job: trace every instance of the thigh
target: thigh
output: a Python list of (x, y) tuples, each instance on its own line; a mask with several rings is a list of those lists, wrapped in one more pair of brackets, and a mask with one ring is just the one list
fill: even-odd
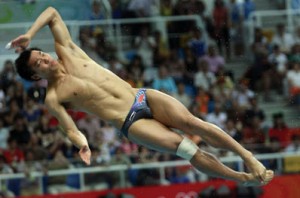
[(182, 140), (183, 139), (182, 135), (180, 135), (159, 122), (153, 119), (140, 119), (132, 124), (129, 129), (128, 137), (130, 141), (131, 141), (138, 144), (157, 151), (170, 153), (175, 154), (178, 146)]
[(183, 104), (176, 99), (170, 96), (159, 91), (154, 90), (150, 89), (151, 90), (147, 90), (147, 93), (148, 103), (152, 112), (153, 116), (153, 118), (167, 126), (173, 128), (179, 129), (185, 131), (186, 129), (185, 127), (189, 120), (194, 117)]

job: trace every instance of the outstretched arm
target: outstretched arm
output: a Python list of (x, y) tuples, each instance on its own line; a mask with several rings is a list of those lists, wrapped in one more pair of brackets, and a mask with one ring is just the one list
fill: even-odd
[(71, 141), (76, 147), (80, 149), (79, 154), (81, 158), (85, 163), (89, 165), (90, 163), (91, 151), (90, 151), (86, 137), (78, 130), (74, 122), (63, 106), (59, 103), (55, 94), (53, 93), (48, 93), (45, 103), (47, 106), (49, 110), (58, 120), (64, 132)]

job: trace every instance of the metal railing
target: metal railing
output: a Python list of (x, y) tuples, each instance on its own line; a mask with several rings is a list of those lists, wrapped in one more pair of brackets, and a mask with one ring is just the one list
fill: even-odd
[[(109, 19), (93, 21), (65, 21), (65, 22), (69, 29), (72, 38), (75, 43), (79, 44), (79, 36), (80, 28), (85, 26), (98, 26), (102, 27), (106, 34), (106, 39), (116, 45), (118, 55), (126, 50), (123, 42), (129, 41), (128, 36), (130, 39), (134, 35), (128, 35), (122, 30), (122, 26), (126, 25), (137, 24), (142, 24), (147, 23), (151, 24), (152, 29), (159, 30), (162, 34), (163, 38), (167, 38), (167, 23), (177, 21), (194, 21), (198, 27), (205, 28), (202, 20), (199, 16), (195, 15), (189, 15), (185, 16), (172, 16), (164, 17), (158, 16), (146, 18), (115, 19)], [(15, 36), (25, 33), (32, 24), (31, 22), (29, 23), (18, 23), (4, 24), (0, 24), (0, 29), (3, 35), (7, 30), (10, 34), (3, 36), (0, 43), (3, 47), (0, 51), (1, 54), (5, 54), (10, 53), (4, 50), (4, 47), (7, 42)], [(53, 40), (51, 36), (47, 36), (51, 31), (43, 32), (45, 36), (41, 38), (34, 38), (32, 42), (34, 44), (38, 44), (42, 48), (44, 47), (40, 45), (53, 45)], [(3, 40), (3, 38), (8, 39), (8, 40)]]
[[(46, 177), (65, 176), (75, 174), (79, 175), (79, 181), (80, 191), (84, 191), (85, 187), (86, 187), (84, 175), (93, 173), (94, 174), (98, 173), (117, 172), (119, 176), (120, 181), (119, 182), (121, 187), (125, 187), (126, 179), (126, 173), (129, 169), (133, 170), (152, 169), (158, 169), (159, 175), (159, 181), (162, 183), (166, 178), (165, 172), (165, 168), (172, 167), (178, 167), (191, 165), (188, 161), (184, 160), (176, 161), (155, 162), (139, 164), (133, 164), (129, 166), (125, 165), (97, 166), (97, 167), (71, 168), (62, 170), (57, 170), (47, 171)], [(259, 154), (254, 157), (263, 162), (270, 160), (276, 160), (277, 164), (277, 170), (274, 171), (278, 174), (283, 172), (283, 159), (287, 157), (300, 156), (300, 152), (293, 153), (281, 153), (263, 154)], [(244, 164), (241, 158), (237, 156), (231, 156), (229, 157), (221, 157), (220, 161), (224, 163), (237, 163), (237, 171), (244, 171)], [(15, 174), (4, 174), (0, 175), (0, 189), (3, 189), (6, 181), (13, 179), (23, 179), (27, 176), (23, 173), (17, 173)], [(31, 178), (37, 178), (39, 182), (39, 187), (41, 194), (43, 191), (43, 178), (45, 175), (43, 172), (31, 172), (30, 175)], [(201, 175), (201, 172), (195, 170), (195, 173)]]

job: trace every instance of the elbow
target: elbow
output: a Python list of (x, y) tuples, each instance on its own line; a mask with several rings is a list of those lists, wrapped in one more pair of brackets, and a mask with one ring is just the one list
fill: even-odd
[(56, 8), (50, 6), (50, 7), (47, 8), (47, 12), (54, 18), (58, 16), (59, 16), (59, 14), (57, 10), (56, 9)]

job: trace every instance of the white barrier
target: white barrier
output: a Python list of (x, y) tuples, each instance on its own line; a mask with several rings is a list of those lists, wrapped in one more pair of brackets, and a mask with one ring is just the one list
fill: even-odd
[[(138, 164), (133, 164), (129, 166), (125, 165), (98, 166), (96, 167), (74, 168), (67, 169), (61, 170), (53, 170), (47, 172), (47, 176), (51, 177), (52, 176), (66, 176), (72, 174), (78, 174), (80, 179), (80, 190), (83, 191), (86, 185), (84, 178), (84, 174), (92, 173), (115, 172), (119, 172), (120, 177), (120, 181), (121, 187), (125, 187), (126, 179), (125, 175), (125, 171), (132, 169), (136, 170), (145, 169), (158, 169), (160, 176), (160, 181), (165, 181), (165, 174), (164, 170), (168, 167), (178, 167), (183, 166), (190, 165), (189, 161), (183, 160), (179, 161), (173, 161), (157, 162)], [(259, 154), (255, 156), (258, 160), (262, 161), (267, 160), (277, 160), (277, 170), (275, 170), (276, 173), (280, 173), (283, 171), (283, 167), (282, 160), (286, 157), (296, 156), (300, 156), (300, 152), (296, 153), (281, 153), (263, 154)], [(241, 158), (237, 156), (232, 156), (228, 157), (223, 157), (219, 160), (224, 163), (238, 163), (238, 171), (244, 171), (244, 166), (243, 162)], [(0, 175), (0, 189), (3, 189), (3, 184), (6, 180), (13, 179), (21, 179), (26, 177), (24, 173), (18, 173), (16, 174), (4, 174)], [(42, 178), (45, 174), (41, 172), (31, 172), (30, 176), (34, 178), (39, 178), (39, 185), (41, 189), (42, 187)], [(198, 170), (196, 174), (201, 174)], [(42, 193), (42, 189), (40, 190)]]

